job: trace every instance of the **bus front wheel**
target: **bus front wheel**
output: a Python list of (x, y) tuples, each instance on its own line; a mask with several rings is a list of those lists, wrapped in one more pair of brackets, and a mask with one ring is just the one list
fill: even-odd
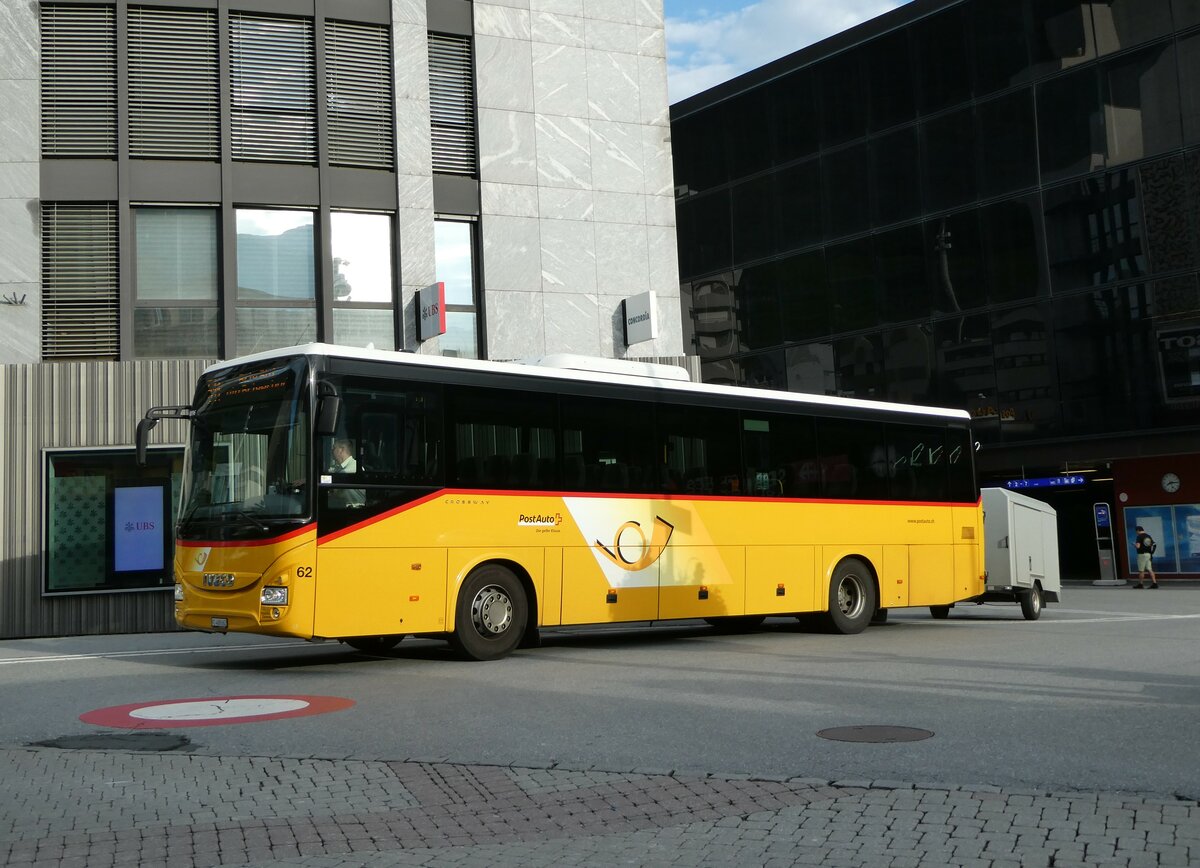
[(833, 632), (851, 634), (862, 632), (870, 622), (877, 605), (875, 587), (871, 573), (862, 561), (851, 558), (840, 563), (835, 570), (830, 584), (827, 623)]
[(525, 632), (528, 615), (526, 594), (518, 578), (508, 569), (497, 564), (487, 564), (473, 571), (464, 582), (458, 598), (453, 642), (467, 658), (481, 661), (498, 659), (511, 653), (519, 644)]

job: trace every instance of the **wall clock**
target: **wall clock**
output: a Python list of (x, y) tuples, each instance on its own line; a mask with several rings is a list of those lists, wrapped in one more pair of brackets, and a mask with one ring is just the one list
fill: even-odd
[(1174, 493), (1178, 491), (1181, 485), (1180, 478), (1174, 473), (1167, 472), (1161, 479), (1161, 483), (1163, 490), (1169, 493)]

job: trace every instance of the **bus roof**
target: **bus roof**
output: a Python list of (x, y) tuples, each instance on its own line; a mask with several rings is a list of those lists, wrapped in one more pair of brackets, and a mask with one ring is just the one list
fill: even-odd
[[(526, 361), (499, 362), (360, 348), (322, 343), (310, 343), (271, 350), (214, 363), (205, 370), (206, 374), (237, 366), (275, 359), (314, 356), (373, 361), (418, 367), (486, 373), (498, 373), (551, 380), (626, 385), (634, 389), (746, 398), (764, 398), (804, 404), (814, 408), (823, 406), (891, 412), (967, 421), (971, 418), (965, 410), (775, 390), (696, 383), (681, 378), (674, 372), (684, 370), (673, 366), (562, 354), (540, 357)], [(582, 367), (589, 362), (593, 367)]]

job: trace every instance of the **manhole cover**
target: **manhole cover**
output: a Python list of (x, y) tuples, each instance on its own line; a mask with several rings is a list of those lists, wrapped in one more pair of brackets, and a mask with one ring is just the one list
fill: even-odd
[(173, 751), (186, 747), (191, 741), (185, 736), (166, 733), (147, 732), (137, 733), (105, 733), (63, 737), (34, 743), (36, 746), (66, 749), (87, 750)]
[(933, 736), (934, 732), (916, 728), (896, 726), (865, 725), (828, 728), (817, 732), (818, 736), (831, 740), (850, 742), (882, 743), (909, 742), (923, 740)]

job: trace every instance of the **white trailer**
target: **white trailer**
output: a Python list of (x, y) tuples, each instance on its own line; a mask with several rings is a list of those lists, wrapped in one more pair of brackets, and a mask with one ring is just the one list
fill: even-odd
[(1019, 493), (999, 488), (984, 488), (982, 492), (984, 515), (985, 563), (987, 578), (985, 593), (973, 600), (978, 602), (1000, 601), (1019, 602), (1026, 620), (1037, 620), (1045, 602), (1059, 602), (1061, 589), (1056, 510), (1048, 504)]

